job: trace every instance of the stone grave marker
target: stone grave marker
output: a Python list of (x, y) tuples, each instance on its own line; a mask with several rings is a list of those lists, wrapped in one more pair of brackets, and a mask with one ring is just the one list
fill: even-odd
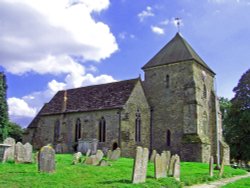
[(166, 173), (165, 158), (166, 158), (165, 153), (162, 153), (162, 155), (156, 154), (155, 158), (154, 167), (154, 171), (155, 177), (156, 179), (166, 177)]
[(91, 153), (91, 151), (92, 150), (88, 149), (86, 155), (86, 157), (89, 157)]
[(27, 143), (23, 146), (25, 151), (24, 161), (22, 162), (27, 163), (32, 163), (32, 154), (33, 148), (31, 144), (29, 143)]
[(225, 162), (224, 158), (222, 158), (222, 161), (219, 173), (219, 177), (223, 177), (222, 176), (224, 172), (224, 168)]
[(209, 176), (212, 177), (213, 177), (213, 170), (214, 166), (213, 168), (214, 160), (213, 156), (210, 156), (209, 167)]
[(155, 162), (155, 158), (157, 153), (156, 150), (153, 150), (151, 155), (150, 158), (150, 162)]
[(175, 158), (173, 168), (173, 177), (178, 181), (180, 181), (180, 157), (177, 155), (175, 155)]
[(112, 152), (112, 156), (111, 154), (110, 160), (118, 160), (119, 156), (120, 158), (121, 152), (121, 151), (119, 147), (115, 150), (113, 151)]
[(134, 162), (133, 172), (132, 179), (132, 183), (136, 184), (137, 183), (141, 183), (145, 182), (146, 178), (147, 166), (148, 162), (149, 152), (147, 148), (145, 148), (143, 149), (142, 147), (138, 146), (136, 150), (136, 156)]
[(15, 139), (14, 139), (10, 137), (9, 137), (5, 139), (3, 143), (6, 144), (11, 145), (11, 147), (10, 147), (5, 150), (4, 159), (3, 161), (7, 161), (9, 160), (13, 161), (14, 160), (15, 148)]
[(99, 166), (108, 166), (111, 165), (107, 162), (109, 161), (104, 160), (101, 160)]
[(75, 164), (73, 165), (80, 163), (81, 157), (82, 157), (82, 153), (80, 152), (78, 152), (73, 155), (73, 159), (72, 164)]
[(102, 151), (103, 150), (97, 150), (96, 157), (96, 158), (99, 163), (102, 159), (104, 155)]
[(168, 173), (170, 162), (171, 156), (171, 152), (169, 151), (163, 151), (164, 155), (165, 153), (166, 161), (165, 159), (166, 165), (165, 163), (166, 167), (166, 173)]
[(176, 156), (177, 155), (172, 155), (170, 159), (170, 161), (168, 171), (168, 175), (171, 176), (173, 175), (173, 169), (174, 163)]
[(22, 143), (18, 142), (15, 146), (15, 162), (18, 163), (23, 163), (25, 160), (26, 151)]
[(110, 160), (112, 154), (112, 150), (108, 150), (107, 155), (107, 159)]
[(45, 146), (41, 148), (38, 155), (38, 170), (41, 172), (50, 173), (55, 172), (55, 150), (50, 146)]

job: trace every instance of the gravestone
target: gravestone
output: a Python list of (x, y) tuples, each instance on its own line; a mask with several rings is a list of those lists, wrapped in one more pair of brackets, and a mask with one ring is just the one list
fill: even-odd
[(170, 162), (171, 156), (171, 152), (169, 151), (163, 151), (163, 153), (164, 153), (166, 158), (165, 162), (167, 163), (165, 163), (166, 169), (166, 173), (168, 173)]
[(139, 146), (136, 149), (136, 156), (134, 162), (133, 172), (132, 179), (132, 183), (136, 184), (137, 183), (141, 183), (145, 182), (146, 178), (147, 166), (148, 162), (149, 152), (147, 148), (143, 148)]
[(55, 171), (55, 150), (50, 146), (45, 146), (41, 148), (38, 155), (38, 169), (40, 172), (51, 173)]
[(85, 139), (83, 140), (79, 140), (78, 143), (77, 151), (82, 153), (85, 154), (87, 153), (88, 149), (92, 150), (91, 151), (92, 156), (94, 154), (96, 154), (98, 144), (98, 140), (96, 139)]
[(151, 155), (150, 158), (150, 162), (154, 162), (155, 160), (156, 154), (157, 154), (156, 150), (153, 150)]
[(213, 156), (210, 156), (209, 167), (209, 176), (212, 177), (213, 177), (213, 168), (214, 160)]
[(33, 148), (31, 144), (30, 143), (26, 143), (24, 146), (25, 151), (24, 162), (25, 163), (32, 163), (32, 154)]
[(225, 161), (223, 157), (222, 161), (219, 173), (219, 177), (223, 177), (222, 176), (224, 172), (224, 169)]
[(121, 152), (121, 151), (119, 147), (115, 150), (113, 151), (112, 152), (110, 159), (111, 160), (118, 160), (119, 156), (120, 158)]
[(109, 161), (104, 160), (101, 160), (99, 166), (108, 166), (111, 165), (107, 162)]
[(170, 161), (168, 171), (168, 175), (171, 176), (173, 175), (173, 168), (176, 156), (177, 155), (172, 155), (170, 159)]
[(112, 154), (112, 150), (108, 150), (107, 155), (107, 159), (110, 160)]
[(80, 152), (78, 152), (73, 155), (73, 159), (72, 164), (75, 164), (73, 165), (80, 163), (81, 157), (82, 157), (82, 153)]
[(89, 157), (91, 153), (91, 151), (92, 150), (88, 149), (86, 155), (86, 157)]
[(87, 157), (84, 163), (90, 165), (99, 165), (101, 160), (102, 160), (102, 159), (104, 155), (102, 151), (101, 150), (97, 150), (97, 151), (96, 155), (92, 155), (89, 157)]
[(103, 150), (97, 150), (96, 157), (99, 162), (101, 161), (104, 155), (102, 151)]
[(7, 161), (9, 160), (13, 161), (14, 160), (15, 148), (15, 139), (14, 139), (10, 137), (9, 137), (5, 139), (3, 143), (9, 145), (10, 145), (10, 147), (6, 149), (4, 155), (4, 160), (2, 161)]
[(166, 158), (165, 153), (162, 153), (162, 155), (156, 154), (155, 158), (154, 167), (154, 171), (155, 177), (156, 179), (166, 177), (166, 169), (165, 162), (166, 164), (165, 160)]
[(175, 158), (173, 168), (173, 177), (178, 181), (180, 181), (180, 157), (177, 155), (175, 155)]

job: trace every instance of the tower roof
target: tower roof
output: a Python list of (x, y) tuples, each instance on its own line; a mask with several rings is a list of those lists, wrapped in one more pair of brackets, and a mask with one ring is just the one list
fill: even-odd
[(142, 69), (152, 68), (153, 67), (170, 64), (180, 62), (182, 61), (193, 60), (200, 64), (214, 74), (215, 74), (208, 66), (200, 57), (188, 43), (179, 33), (177, 33), (174, 38), (161, 49), (149, 62), (142, 67)]

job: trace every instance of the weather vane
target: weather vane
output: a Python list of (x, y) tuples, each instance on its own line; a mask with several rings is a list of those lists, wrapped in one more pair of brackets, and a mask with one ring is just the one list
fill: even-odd
[(178, 30), (178, 32), (180, 32), (181, 18), (176, 17), (175, 20)]

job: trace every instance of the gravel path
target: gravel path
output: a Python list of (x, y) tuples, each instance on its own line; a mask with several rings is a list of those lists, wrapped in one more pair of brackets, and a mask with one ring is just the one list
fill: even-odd
[(186, 186), (183, 188), (218, 188), (222, 186), (235, 181), (240, 179), (250, 177), (250, 173), (247, 173), (249, 174), (238, 176), (237, 176), (230, 178), (221, 179), (217, 181), (205, 183), (206, 184), (201, 184), (190, 186)]

